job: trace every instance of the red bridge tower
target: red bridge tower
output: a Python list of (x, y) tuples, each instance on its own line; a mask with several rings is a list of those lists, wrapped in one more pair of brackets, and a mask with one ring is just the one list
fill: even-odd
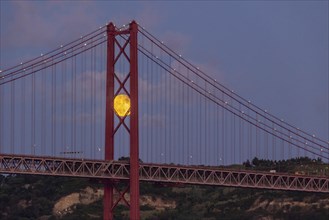
[[(105, 148), (105, 160), (114, 160), (114, 138), (118, 130), (122, 125), (127, 130), (130, 137), (130, 180), (126, 189), (121, 193), (116, 187), (115, 183), (110, 180), (105, 181), (104, 186), (104, 220), (113, 220), (113, 211), (120, 201), (122, 201), (127, 204), (130, 209), (130, 220), (136, 220), (140, 219), (139, 202), (139, 142), (138, 119), (138, 72), (137, 47), (138, 45), (137, 40), (138, 26), (136, 22), (132, 21), (130, 24), (128, 29), (122, 30), (117, 30), (112, 22), (107, 25), (107, 68), (106, 91)], [(125, 93), (130, 99), (130, 110), (128, 111), (122, 116), (115, 114), (114, 105), (114, 98), (121, 93)], [(126, 59), (130, 67), (129, 72), (121, 82), (115, 67), (120, 57)], [(124, 194), (130, 190), (130, 203), (125, 199)], [(123, 44), (118, 41), (116, 37), (121, 37), (126, 40)], [(114, 201), (114, 190), (121, 195)], [(128, 126), (125, 122), (126, 117), (130, 117), (130, 123)], [(118, 89), (115, 88), (115, 81), (118, 81)], [(120, 51), (114, 51), (117, 47)], [(129, 53), (125, 51), (128, 50), (128, 44), (129, 46)], [(116, 116), (119, 120), (114, 120)], [(129, 87), (127, 82), (129, 82)]]

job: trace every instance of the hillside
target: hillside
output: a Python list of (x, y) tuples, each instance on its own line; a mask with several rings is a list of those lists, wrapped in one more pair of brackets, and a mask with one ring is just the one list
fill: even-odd
[[(141, 197), (140, 202), (142, 219), (154, 220), (159, 219), (178, 219), (185, 220), (202, 219), (206, 220), (225, 219), (315, 219), (329, 219), (329, 194), (276, 191), (203, 186), (167, 187), (157, 184), (141, 183)], [(53, 177), (25, 175), (12, 175), (6, 176), (0, 175), (0, 219), (9, 220), (21, 220), (34, 219), (49, 220), (62, 219), (66, 220), (73, 219), (102, 219), (102, 201), (103, 191), (101, 183), (77, 178)], [(326, 172), (325, 166), (319, 161), (312, 161), (309, 165), (304, 157), (303, 160), (275, 162), (276, 165), (280, 163), (280, 169), (285, 169), (289, 172), (308, 172), (309, 167), (313, 166), (312, 172)], [(268, 161), (255, 159), (243, 165), (249, 169), (264, 169), (266, 163), (273, 169), (273, 164)], [(128, 209), (120, 203), (115, 213), (115, 219), (128, 219)], [(300, 170), (301, 166), (305, 170)]]

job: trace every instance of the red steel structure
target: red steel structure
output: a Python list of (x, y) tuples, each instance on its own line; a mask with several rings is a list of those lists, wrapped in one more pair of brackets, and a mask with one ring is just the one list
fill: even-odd
[[(130, 207), (130, 220), (136, 220), (140, 218), (139, 207), (139, 143), (138, 120), (138, 69), (137, 60), (138, 48), (137, 38), (138, 26), (136, 22), (132, 21), (127, 30), (117, 30), (112, 22), (107, 25), (107, 34), (108, 38), (107, 43), (107, 69), (106, 92), (105, 147), (105, 161), (112, 161), (114, 158), (114, 142), (115, 134), (122, 125), (126, 128), (130, 137), (130, 171), (129, 184), (126, 190), (122, 193), (120, 193), (120, 197), (115, 201), (114, 200), (113, 192), (115, 188), (115, 184), (108, 179), (104, 181), (104, 220), (113, 220), (113, 210), (121, 199)], [(127, 116), (121, 117), (117, 116), (120, 122), (115, 126), (113, 99), (122, 91), (126, 92), (131, 101), (130, 118), (130, 125), (129, 127), (124, 123)], [(120, 58), (124, 58), (129, 62), (130, 70), (123, 81), (120, 80), (115, 70), (115, 66)], [(121, 35), (130, 35), (122, 46), (117, 39), (115, 39)], [(130, 204), (125, 200), (124, 195), (128, 190), (130, 188)], [(119, 87), (115, 92), (115, 79), (119, 83)], [(129, 53), (126, 52), (126, 48), (129, 44)], [(115, 48), (118, 47), (120, 51), (116, 53)], [(127, 88), (128, 79), (130, 84), (130, 88)]]
[[(209, 159), (221, 160), (230, 158), (233, 165), (236, 157), (240, 157), (237, 162), (242, 164), (244, 153), (248, 152), (250, 160), (253, 151), (268, 159), (269, 153), (272, 149), (272, 161), (278, 153), (280, 158), (303, 155), (299, 150), (329, 161), (329, 143), (300, 130), (254, 105), (212, 79), (157, 39), (134, 21), (119, 29), (111, 23), (81, 38), (40, 57), (0, 72), (0, 117), (0, 173), (63, 176), (99, 179), (104, 183), (104, 219), (109, 220), (114, 218), (113, 211), (120, 201), (130, 207), (130, 220), (140, 220), (139, 201), (139, 181), (155, 182), (166, 184), (188, 184), (239, 187), (329, 193), (329, 176), (299, 175), (292, 173), (272, 173), (263, 171), (231, 169), (224, 166), (229, 163), (220, 162), (216, 165), (206, 166)], [(140, 70), (141, 84), (143, 86), (143, 74), (150, 78), (149, 82), (161, 81), (169, 87), (157, 87), (157, 93), (168, 91), (163, 97), (172, 97), (178, 89), (183, 94), (189, 94), (180, 107), (173, 105), (178, 119), (182, 115), (182, 137), (181, 141), (171, 134), (181, 130), (172, 128), (172, 120), (164, 120), (169, 126), (169, 133), (162, 129), (162, 140), (174, 140), (163, 144), (150, 141), (143, 142), (144, 128), (141, 132), (141, 157), (147, 151), (146, 159), (147, 163), (139, 162), (138, 99), (138, 58)], [(90, 130), (82, 126), (79, 130), (74, 122), (79, 118), (76, 109), (87, 104), (91, 104), (89, 109), (95, 119), (95, 98), (100, 96), (96, 89), (97, 85), (94, 81), (99, 70), (98, 65), (106, 69), (106, 91), (105, 128), (96, 129), (96, 120), (90, 120)], [(116, 116), (113, 102), (115, 97), (123, 93), (130, 97), (131, 103), (130, 116)], [(130, 138), (123, 137), (130, 144), (121, 144), (130, 147), (129, 152), (122, 154), (115, 152), (118, 136), (125, 132)], [(163, 108), (162, 103), (157, 108), (147, 107), (146, 112), (156, 116), (159, 108), (164, 109), (164, 113), (173, 116), (171, 105)], [(96, 156), (93, 148), (98, 147), (96, 140), (101, 139), (102, 147), (105, 138), (105, 155)], [(46, 93), (35, 89), (38, 81), (44, 84), (51, 83), (53, 87)], [(83, 78), (88, 79), (91, 85), (88, 91), (84, 90), (85, 82), (77, 88), (75, 83)], [(216, 112), (217, 119), (206, 127), (206, 115)], [(161, 160), (155, 158), (156, 151), (151, 149), (164, 147), (159, 155), (169, 157)], [(131, 157), (129, 162), (115, 160), (114, 154)], [(74, 120), (56, 120), (56, 111), (69, 118)], [(192, 159), (193, 146), (198, 149), (196, 161), (187, 161)], [(64, 102), (56, 104), (57, 99), (67, 93), (73, 97), (64, 96)], [(94, 97), (88, 102), (86, 94), (90, 89)], [(62, 82), (71, 81), (65, 90), (66, 84), (58, 86), (59, 78)], [(171, 149), (179, 147), (179, 155), (173, 155)], [(158, 80), (156, 73), (170, 76)], [(143, 103), (151, 103), (160, 96), (155, 96)], [(235, 153), (235, 145), (240, 145), (240, 155)], [(189, 122), (189, 117), (197, 118), (200, 122)], [(25, 84), (32, 83), (31, 89), (24, 90)], [(127, 183), (127, 187), (120, 192), (121, 183)], [(27, 78), (20, 83), (10, 84), (21, 78)], [(152, 137), (151, 126), (146, 133), (148, 137)], [(211, 144), (218, 145), (214, 151), (210, 151)], [(15, 101), (25, 97), (27, 101), (21, 103)], [(90, 70), (94, 71), (93, 78), (87, 74)], [(124, 195), (130, 192), (130, 202)], [(31, 97), (26, 98), (25, 93), (32, 93)], [(41, 123), (35, 118), (41, 114)], [(51, 99), (49, 107), (46, 102), (47, 98)], [(101, 134), (101, 138), (96, 138), (97, 131)], [(89, 142), (85, 136), (90, 131)], [(193, 108), (185, 108), (189, 102)], [(211, 136), (212, 127), (216, 131)], [(170, 84), (177, 81), (182, 84)], [(158, 164), (160, 160), (167, 164)], [(100, 51), (99, 58), (95, 51)], [(78, 160), (76, 154), (82, 156)], [(190, 99), (193, 94), (196, 99)], [(103, 114), (101, 120), (104, 125)], [(194, 139), (190, 136), (199, 136)], [(66, 105), (70, 100), (72, 104)], [(100, 154), (101, 148), (96, 152)], [(124, 63), (124, 68), (119, 68)], [(295, 147), (295, 152), (290, 151)], [(141, 44), (137, 42), (138, 37)]]
[[(222, 186), (250, 188), (297, 191), (329, 193), (329, 178), (326, 176), (299, 175), (286, 173), (272, 173), (263, 171), (251, 170), (236, 170), (227, 168), (173, 165), (163, 164), (153, 164), (141, 163), (138, 167), (138, 172), (141, 181), (175, 184), (190, 184), (199, 185)], [(85, 160), (77, 159), (29, 156), (25, 155), (0, 155), (0, 172), (5, 173), (62, 176), (89, 178), (104, 180), (129, 180), (131, 177), (131, 166), (128, 162), (122, 161)]]

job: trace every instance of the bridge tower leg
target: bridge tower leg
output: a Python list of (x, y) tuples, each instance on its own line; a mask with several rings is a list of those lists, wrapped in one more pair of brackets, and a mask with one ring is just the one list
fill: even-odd
[(140, 218), (139, 201), (139, 144), (138, 105), (138, 52), (137, 47), (138, 45), (137, 40), (137, 36), (138, 28), (137, 24), (134, 20), (130, 25), (130, 91), (131, 105), (130, 128), (130, 220), (136, 220)]
[[(105, 135), (105, 160), (109, 161), (114, 159), (114, 110), (113, 106), (114, 92), (114, 81), (115, 49), (114, 51), (115, 45), (115, 27), (112, 22), (107, 25), (107, 56), (106, 79), (106, 96)], [(108, 179), (104, 183), (104, 187), (103, 210), (103, 216), (104, 220), (113, 220), (113, 188), (111, 183)]]
[[(124, 125), (126, 117), (130, 117), (130, 124), (128, 132), (130, 137), (130, 178), (129, 185), (123, 193), (119, 193), (119, 198), (115, 200), (114, 195), (114, 190), (119, 191), (119, 190), (115, 188), (115, 184), (109, 180), (104, 181), (104, 187), (103, 212), (104, 220), (113, 220), (113, 211), (117, 204), (122, 201), (128, 205), (130, 209), (130, 220), (140, 220), (139, 199), (139, 146), (138, 111), (138, 44), (137, 40), (138, 26), (136, 22), (132, 21), (127, 30), (117, 30), (113, 23), (107, 24), (107, 57), (106, 90), (105, 143), (105, 160), (114, 160), (114, 140), (115, 134), (119, 127)], [(119, 124), (115, 126), (115, 115), (113, 101), (115, 97), (124, 87), (124, 91), (128, 91), (131, 102), (130, 115), (119, 119)], [(120, 81), (120, 77), (116, 76), (115, 66), (120, 56), (126, 57), (130, 67), (130, 71), (126, 79), (130, 78), (130, 88), (127, 88), (125, 85), (128, 80)], [(124, 45), (120, 45), (115, 37), (120, 35), (129, 35), (129, 37)], [(124, 195), (128, 190), (130, 188), (130, 203), (126, 202)], [(117, 80), (119, 84), (119, 89), (115, 92), (115, 80)], [(130, 48), (127, 54), (125, 50), (129, 42)], [(116, 54), (115, 48), (119, 46), (119, 50)]]

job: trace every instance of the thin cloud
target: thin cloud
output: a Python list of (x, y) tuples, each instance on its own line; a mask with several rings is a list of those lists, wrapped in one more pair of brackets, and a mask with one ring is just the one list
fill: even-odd
[(8, 48), (13, 49), (18, 48), (22, 49), (23, 48), (29, 49), (36, 48), (51, 49), (76, 38), (81, 35), (86, 34), (86, 31), (96, 29), (94, 24), (97, 23), (93, 18), (93, 16), (86, 16), (90, 10), (90, 4), (84, 3), (75, 5), (74, 10), (68, 10), (66, 2), (43, 2), (41, 5), (40, 2), (22, 1), (14, 1), (11, 3), (13, 9), (6, 24), (8, 26), (2, 38), (4, 49)]
[(139, 12), (138, 13), (136, 17), (137, 22), (139, 22), (144, 26), (151, 28), (156, 26), (161, 25), (162, 21), (165, 19), (163, 13), (156, 8), (151, 6), (148, 4), (144, 4), (142, 10)]
[(187, 49), (191, 41), (191, 38), (187, 35), (175, 31), (169, 30), (170, 31), (166, 31), (163, 35), (163, 40), (166, 45), (173, 50), (178, 53), (184, 53)]

